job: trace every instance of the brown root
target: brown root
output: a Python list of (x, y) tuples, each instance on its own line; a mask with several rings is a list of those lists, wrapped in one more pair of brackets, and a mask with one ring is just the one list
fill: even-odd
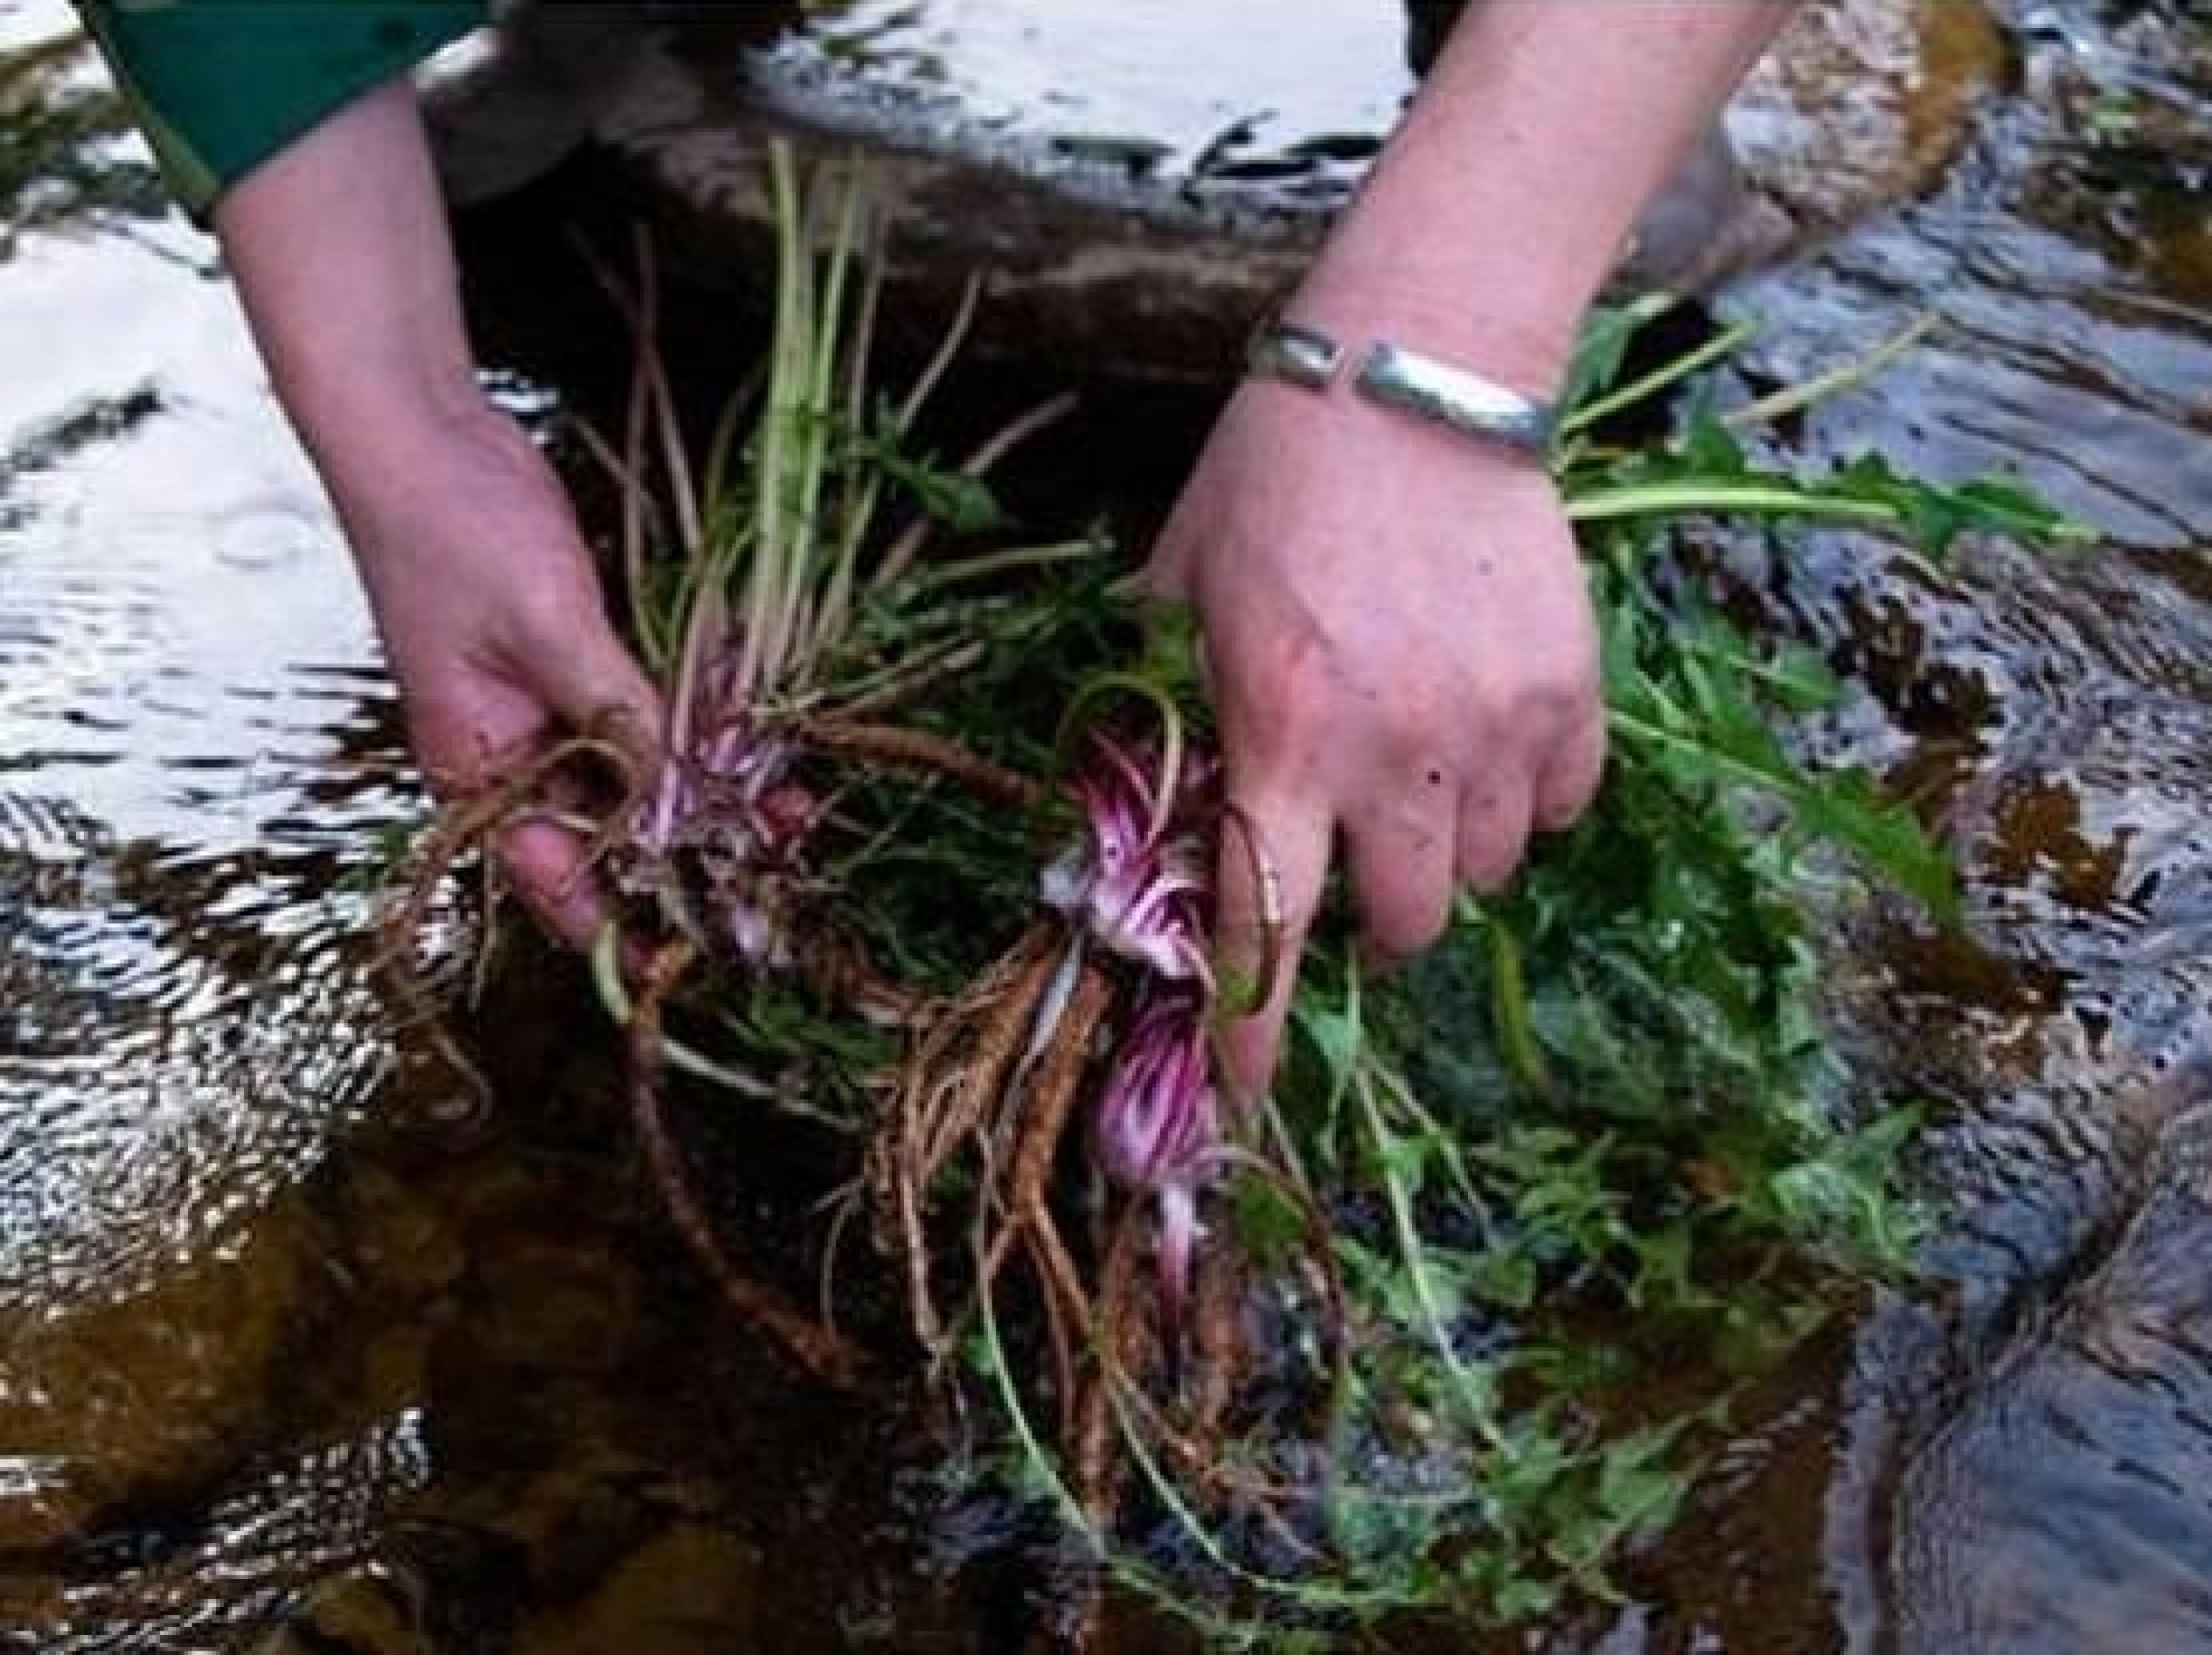
[(1116, 1386), (1143, 1392), (1151, 1342), (1145, 1338), (1145, 1293), (1141, 1273), (1144, 1228), (1144, 1204), (1133, 1200), (1125, 1205), (1107, 1253), (1099, 1288), (1090, 1381), (1079, 1400), (1068, 1452), (1073, 1471), (1073, 1492), (1092, 1531), (1103, 1539), (1109, 1534), (1118, 1515), (1127, 1464), (1116, 1447)]
[(1041, 924), (1024, 935), (963, 997), (923, 1026), (913, 1052), (901, 1068), (882, 1122), (866, 1152), (864, 1172), (880, 1247), (902, 1260), (908, 1278), (910, 1321), (917, 1341), (933, 1353), (943, 1345), (942, 1322), (934, 1304), (927, 1223), (933, 1187), (951, 1160), (978, 1133), (997, 1137), (995, 1110), (1002, 1104), (1006, 1082), (1024, 1049), (1055, 970), (1059, 937), (1054, 928)]
[(836, 701), (836, 718), (850, 722), (879, 721), (972, 670), (988, 652), (984, 646), (971, 640), (937, 649), (902, 664), (900, 670), (872, 687), (855, 694), (841, 694)]
[(856, 1346), (801, 1312), (773, 1288), (739, 1272), (720, 1245), (708, 1216), (691, 1185), (662, 1106), (659, 1082), (661, 1065), (663, 1009), (671, 993), (696, 955), (692, 944), (680, 938), (662, 944), (648, 960), (635, 991), (629, 1033), (631, 1112), (660, 1196), (679, 1234), (740, 1320), (774, 1341), (793, 1361), (823, 1382), (848, 1390), (855, 1384), (862, 1361)]
[[(374, 966), (411, 1024), (419, 1028), (437, 1054), (468, 1087), (481, 1113), (489, 1114), (493, 1100), (489, 1083), (445, 1028), (443, 1017), (415, 964), (415, 952), (441, 886), (461, 858), (536, 809), (540, 793), (560, 771), (580, 758), (608, 762), (627, 779), (630, 761), (620, 748), (602, 737), (584, 736), (561, 742), (513, 768), (488, 786), (458, 796), (438, 809), (430, 826), (392, 876), (377, 921)], [(489, 903), (485, 924), (492, 923)]]
[[(999, 1201), (1006, 1220), (985, 1259), (984, 1286), (993, 1286), (1012, 1242), (1024, 1232), (1049, 1233), (1060, 1260), (1067, 1259), (1049, 1213), (1049, 1184), (1060, 1144), (1079, 1100), (1092, 1038), (1111, 1003), (1111, 984), (1096, 966), (1085, 966), (1034, 1069), (1034, 1079), (1018, 1102), (1018, 1117), (1010, 1122), (1011, 1147)], [(1088, 1302), (1068, 1261), (1065, 1270), (1042, 1270), (1066, 1307), (1086, 1313)]]
[(981, 757), (957, 742), (927, 732), (885, 724), (865, 723), (830, 716), (811, 716), (793, 720), (785, 731), (794, 742), (812, 750), (884, 768), (942, 777), (980, 796), (1028, 809), (1042, 803), (1047, 793), (1039, 783)]
[(915, 1023), (927, 1015), (927, 999), (883, 972), (853, 938), (824, 930), (819, 940), (803, 953), (801, 965), (811, 989), (825, 1004), (843, 1009), (880, 1028), (902, 1028)]
[(1200, 1464), (1210, 1464), (1218, 1460), (1222, 1422), (1243, 1374), (1243, 1343), (1241, 1324), (1243, 1280), (1232, 1258), (1222, 1249), (1202, 1248), (1197, 1260), (1193, 1328), (1195, 1359), (1192, 1367), (1187, 1435)]
[(1079, 1101), (1093, 1036), (1112, 1003), (1111, 983), (1102, 970), (1085, 966), (1035, 1064), (1030, 1085), (1014, 1082), (1016, 1117), (1006, 1123), (1012, 1142), (995, 1203), (1002, 1215), (982, 1263), (979, 1295), (989, 1296), (1015, 1245), (1020, 1245), (1040, 1283), (1064, 1433), (1072, 1429), (1077, 1385), (1070, 1329), (1087, 1326), (1091, 1306), (1079, 1269), (1052, 1215), (1049, 1198), (1052, 1171)]

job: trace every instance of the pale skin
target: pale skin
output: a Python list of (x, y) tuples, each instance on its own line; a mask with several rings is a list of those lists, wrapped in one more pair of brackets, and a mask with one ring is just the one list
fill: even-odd
[[(1562, 505), (1538, 464), (1333, 392), (1249, 381), (1224, 411), (1152, 556), (1153, 585), (1196, 607), (1233, 794), (1257, 830), (1277, 888), (1264, 898), (1241, 851), (1223, 857), (1223, 936), (1249, 960), (1264, 908), (1279, 909), (1287, 961), (1297, 960), (1340, 847), (1369, 945), (1384, 958), (1417, 952), (1441, 933), (1456, 888), (1494, 888), (1513, 873), (1532, 834), (1571, 825), (1598, 790), (1605, 747), (1593, 616)], [(486, 405), (475, 382), (448, 236), (413, 94), (397, 85), (360, 100), (238, 183), (214, 218), (277, 394), (304, 439), (338, 508), (402, 693), (416, 753), (437, 785), (464, 790), (571, 729), (613, 729), (645, 765), (659, 716), (653, 689), (610, 627), (590, 556), (558, 480), (517, 427)], [(1557, 390), (1578, 323), (1638, 215), (1790, 10), (1789, 0), (1488, 0), (1473, 9), (1288, 311), (1358, 351), (1384, 337), (1540, 397)], [(596, 931), (603, 896), (574, 875), (580, 845), (542, 822), (510, 834), (503, 850), (515, 885), (553, 931), (579, 943)], [(1273, 1069), (1293, 979), (1285, 971), (1269, 1004), (1229, 1031), (1231, 1081), (1257, 1088)]]

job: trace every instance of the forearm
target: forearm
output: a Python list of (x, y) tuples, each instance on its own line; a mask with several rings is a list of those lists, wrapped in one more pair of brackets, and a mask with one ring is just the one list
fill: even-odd
[(456, 270), (441, 197), (411, 88), (400, 81), (358, 100), (252, 172), (222, 198), (213, 221), (275, 389), (343, 510), (407, 485), (422, 451), (455, 427), (487, 420), (459, 306)]
[[(452, 244), (413, 93), (403, 81), (358, 100), (245, 177), (218, 203), (214, 220), (276, 392), (316, 464), (340, 518), (397, 676), (419, 704), (463, 699), (437, 688), (491, 640), (543, 632), (602, 662), (616, 659), (592, 568), (563, 489), (527, 435), (482, 394), (465, 331)], [(451, 767), (457, 739), (417, 715), (417, 739)], [(623, 679), (623, 698), (636, 699), (626, 668), (608, 667), (600, 680)]]
[(1577, 327), (1644, 207), (1674, 171), (1792, 8), (1787, 0), (1480, 0), (1462, 21), (1367, 185), (1309, 276), (1295, 312), (1319, 324), (1397, 332), (1406, 344), (1442, 354), (1533, 392), (1554, 390)]
[[(466, 335), (451, 239), (412, 88), (388, 79), (243, 171), (216, 197), (212, 219), (276, 393), (320, 470), (362, 574), (423, 773), (434, 787), (471, 792), (495, 785), (509, 767), (580, 731), (623, 743), (635, 779), (651, 774), (662, 717), (655, 693), (610, 627), (593, 565), (563, 488), (526, 433), (481, 394)], [(500, 858), (522, 897), (552, 930), (581, 947), (599, 935), (609, 909), (584, 845), (556, 822), (519, 819), (501, 834)], [(465, 13), (441, 0), (409, 0), (421, 12)]]

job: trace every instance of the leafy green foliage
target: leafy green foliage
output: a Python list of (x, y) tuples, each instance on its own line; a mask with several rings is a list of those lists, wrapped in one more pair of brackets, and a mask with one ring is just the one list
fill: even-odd
[[(1601, 627), (1613, 753), (1603, 794), (1578, 829), (1546, 844), (1508, 894), (1462, 904), (1448, 939), (1415, 968), (1367, 982), (1344, 924), (1324, 925), (1303, 970), (1285, 1074), (1248, 1147), (1275, 1175), (1230, 1176), (1210, 1197), (1210, 1247), (1242, 1258), (1251, 1340), (1210, 1466), (1199, 1475), (1127, 1409), (1180, 1401), (1117, 1397), (1135, 1495), (1112, 1533), (1093, 1533), (1048, 1432), (1029, 1416), (1041, 1355), (1016, 1343), (989, 1306), (963, 1345), (981, 1394), (1004, 1419), (1009, 1486), (1057, 1511), (1136, 1590), (1224, 1642), (1279, 1644), (1409, 1613), (1509, 1623), (1611, 1591), (1610, 1571), (1674, 1520), (1738, 1379), (1771, 1363), (1869, 1280), (1908, 1270), (1920, 1224), (1895, 1175), (1912, 1114), (1851, 1092), (1823, 1027), (1821, 934), (1836, 908), (1875, 889), (1901, 893), (1941, 919), (1957, 905), (1948, 856), (1871, 776), (1806, 768), (1781, 732), (1843, 692), (1807, 652), (1754, 639), (1657, 578), (1675, 520), (1862, 524), (1940, 553), (1970, 530), (2073, 542), (2081, 531), (2006, 479), (1937, 486), (1868, 457), (1818, 476), (1767, 461), (1693, 390), (1691, 413), (1666, 441), (1628, 450), (1607, 446), (1609, 420), (1699, 378), (1746, 330), (1623, 384), (1637, 331), (1665, 307), (1650, 302), (1595, 318), (1577, 367), (1559, 477), (1582, 537)], [(1068, 709), (1106, 680), (1166, 697), (1205, 730), (1188, 617), (1141, 621), (1094, 558), (1051, 548), (923, 561), (875, 585), (836, 579), (839, 622), (810, 660), (805, 690), (864, 700), (890, 683), (907, 721), (1035, 776), (1057, 772)], [(871, 957), (910, 985), (951, 991), (998, 955), (1034, 912), (1038, 871), (1069, 829), (1055, 816), (982, 809), (942, 785), (840, 777), (840, 849), (821, 881)], [(868, 476), (849, 492), (866, 506), (882, 483), (957, 534), (1004, 529), (988, 493), (916, 454), (901, 428), (852, 419), (788, 439), (816, 472), (833, 459)], [(727, 1017), (729, 1040), (763, 1063), (802, 1050), (820, 1067), (808, 1094), (863, 1112), (881, 1043), (831, 1029), (805, 997), (761, 992)], [(836, 554), (857, 567), (858, 532)], [(1311, 1213), (1329, 1222), (1317, 1257)]]
[[(1224, 1452), (1304, 1493), (1267, 1513), (1140, 1453), (1157, 1531), (1117, 1555), (1127, 1581), (1225, 1641), (1414, 1614), (1513, 1622), (1609, 1590), (1608, 1570), (1674, 1519), (1735, 1384), (1783, 1355), (1869, 1280), (1909, 1271), (1921, 1218), (1897, 1186), (1913, 1113), (1851, 1092), (1823, 1027), (1821, 937), (1836, 909), (1864, 892), (1894, 890), (1944, 919), (1958, 903), (1948, 856), (1869, 775), (1805, 767), (1780, 732), (1844, 692), (1807, 651), (1747, 638), (1723, 615), (1656, 580), (1672, 519), (1863, 524), (1938, 555), (1969, 530), (2072, 543), (2081, 531), (2005, 479), (1943, 487), (1905, 476), (1875, 456), (1818, 476), (1759, 460), (1725, 421), (1699, 408), (1662, 445), (1608, 451), (1582, 421), (1561, 455), (1562, 489), (1580, 526), (1601, 630), (1613, 752), (1604, 792), (1583, 824), (1542, 847), (1508, 894), (1462, 905), (1448, 939), (1419, 965), (1378, 985), (1362, 979), (1345, 927), (1326, 930), (1302, 975), (1291, 1053), (1263, 1137), (1329, 1216), (1347, 1324), (1340, 1354), (1312, 1337), (1280, 1339), (1244, 1379), (1244, 1428)], [(1296, 1265), (1301, 1220), (1265, 1180), (1245, 1179), (1221, 1196), (1218, 1226), (1249, 1258), (1279, 1329), (1320, 1326), (1327, 1307)], [(1683, 381), (1719, 353), (1614, 387), (1650, 305), (1597, 318), (1576, 374), (1576, 395), (1610, 414)], [(1190, 695), (1172, 634), (1153, 655), (1159, 683)], [(1697, 1404), (1656, 1404), (1653, 1379), (1689, 1374)]]
[(1662, 516), (1792, 517), (1859, 524), (1901, 534), (1932, 555), (1942, 555), (1965, 531), (1983, 530), (2054, 543), (2086, 543), (2093, 531), (2057, 512), (2011, 477), (1993, 475), (1948, 488), (1905, 476), (1879, 454), (1869, 453), (1825, 476), (1796, 476), (1758, 464), (1728, 425), (1711, 416), (1697, 420), (1676, 442), (1629, 458), (1616, 458), (1565, 478), (1571, 517), (1583, 522)]

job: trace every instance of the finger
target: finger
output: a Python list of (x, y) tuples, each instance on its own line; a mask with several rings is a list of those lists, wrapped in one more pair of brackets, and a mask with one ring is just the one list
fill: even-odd
[(1458, 881), (1481, 892), (1496, 891), (1507, 882), (1521, 862), (1530, 832), (1533, 806), (1532, 788), (1524, 773), (1516, 766), (1500, 763), (1464, 790), (1459, 805), (1455, 864)]
[(574, 730), (611, 740), (637, 769), (632, 781), (641, 785), (658, 767), (663, 717), (660, 699), (643, 672), (610, 628), (601, 626), (566, 630), (529, 664), (536, 685), (550, 708)]
[(501, 833), (498, 843), (499, 858), (514, 893), (546, 931), (574, 948), (588, 950), (613, 911), (611, 899), (599, 879), (586, 867), (586, 842), (574, 830), (540, 818), (522, 820)]
[(1333, 837), (1333, 817), (1327, 807), (1304, 795), (1237, 794), (1252, 843), (1247, 846), (1225, 834), (1218, 858), (1216, 938), (1229, 969), (1252, 981), (1271, 955), (1273, 967), (1267, 1001), (1249, 1015), (1229, 1021), (1223, 1032), (1224, 1078), (1234, 1095), (1249, 1099), (1264, 1094), (1272, 1077), (1294, 991), (1299, 959), (1325, 884)]
[(1440, 937), (1449, 918), (1457, 849), (1457, 799), (1441, 784), (1389, 810), (1367, 813), (1347, 824), (1347, 858), (1365, 940), (1370, 949), (1387, 960), (1401, 960), (1421, 951)]
[(1541, 832), (1559, 832), (1572, 825), (1589, 806), (1601, 786), (1607, 752), (1607, 731), (1602, 710), (1594, 710), (1583, 718), (1553, 754), (1538, 784), (1534, 812), (1534, 827)]

